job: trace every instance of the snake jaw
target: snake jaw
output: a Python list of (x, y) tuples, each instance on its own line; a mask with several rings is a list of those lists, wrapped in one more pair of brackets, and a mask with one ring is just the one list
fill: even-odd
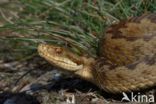
[(81, 62), (80, 58), (78, 58), (78, 56), (73, 55), (73, 54), (64, 48), (59, 47), (51, 45), (44, 44), (40, 44), (38, 47), (38, 51), (40, 56), (41, 56), (51, 63), (52, 64), (63, 69), (65, 69), (65, 70), (74, 72), (79, 70), (82, 69), (83, 69), (83, 63), (79, 63)]

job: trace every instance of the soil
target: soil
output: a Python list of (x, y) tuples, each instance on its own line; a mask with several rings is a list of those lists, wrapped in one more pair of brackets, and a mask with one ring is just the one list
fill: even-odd
[[(123, 97), (123, 95), (121, 94), (113, 94), (105, 92), (94, 85), (93, 84), (78, 78), (68, 73), (64, 73), (59, 71), (54, 67), (38, 56), (34, 56), (34, 57), (28, 60), (20, 62), (14, 61), (16, 62), (12, 61), (10, 62), (1, 60), (0, 65), (0, 104), (72, 104), (72, 103), (77, 104), (117, 104), (124, 103), (120, 101)], [(139, 93), (147, 95), (152, 93), (152, 95), (156, 95), (154, 88), (150, 88), (140, 92)], [(138, 95), (138, 92), (134, 92), (134, 94)], [(132, 95), (128, 94), (130, 98), (130, 96)], [(133, 103), (128, 103), (131, 104), (135, 104)], [(67, 103), (67, 102), (71, 102), (71, 103)], [(129, 102), (125, 102), (126, 104)]]

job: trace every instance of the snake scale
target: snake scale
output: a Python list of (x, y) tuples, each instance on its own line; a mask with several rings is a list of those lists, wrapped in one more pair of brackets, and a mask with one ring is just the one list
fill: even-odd
[(53, 65), (67, 71), (72, 73), (82, 78), (91, 82), (108, 92), (116, 93), (125, 91), (126, 92), (138, 90), (148, 88), (156, 85), (156, 13), (151, 13), (149, 14), (145, 14), (141, 16), (137, 17), (133, 17), (125, 21), (122, 21), (107, 28), (107, 30), (104, 36), (100, 42), (100, 55), (96, 58), (89, 56), (84, 55), (80, 56), (77, 55), (65, 48), (53, 45), (47, 44), (40, 44), (38, 47), (39, 56), (40, 55)]

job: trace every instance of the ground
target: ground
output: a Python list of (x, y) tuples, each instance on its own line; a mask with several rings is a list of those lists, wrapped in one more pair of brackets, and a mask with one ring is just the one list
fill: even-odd
[[(30, 59), (25, 61), (19, 62), (9, 62), (1, 60), (0, 67), (0, 98), (0, 104), (68, 104), (67, 99), (72, 102), (74, 98), (75, 104), (108, 104), (106, 103), (113, 104), (120, 104), (123, 96), (122, 94), (113, 94), (105, 92), (94, 85), (88, 82), (78, 78), (68, 73), (63, 73), (59, 71), (43, 59), (37, 55)], [(149, 93), (155, 94), (155, 90), (152, 88), (145, 91), (141, 91), (141, 93), (146, 94), (151, 94)]]

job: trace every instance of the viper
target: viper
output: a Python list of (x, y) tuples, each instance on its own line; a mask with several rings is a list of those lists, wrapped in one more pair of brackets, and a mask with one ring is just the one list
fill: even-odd
[(132, 91), (139, 90), (151, 87), (156, 85), (156, 16), (155, 12), (150, 14), (145, 14), (141, 16), (137, 17), (133, 17), (125, 21), (122, 21), (116, 24), (114, 24), (107, 28), (104, 37), (100, 41), (100, 47), (99, 56), (95, 58), (90, 56), (82, 55), (78, 55), (74, 53), (65, 47), (61, 47), (49, 44), (39, 44), (38, 49), (39, 55), (44, 58), (53, 65), (78, 76), (85, 80), (89, 81), (100, 87), (102, 89), (108, 92), (113, 92), (113, 93), (126, 91), (127, 92)]

